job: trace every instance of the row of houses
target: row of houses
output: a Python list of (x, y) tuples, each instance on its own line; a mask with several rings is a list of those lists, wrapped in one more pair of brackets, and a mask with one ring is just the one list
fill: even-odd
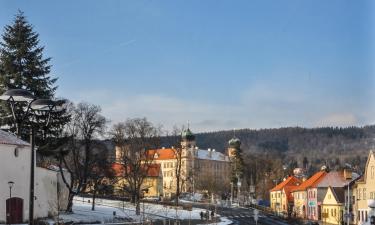
[(340, 171), (330, 171), (326, 168), (323, 168), (308, 179), (300, 179), (294, 176), (289, 177), (270, 190), (270, 197), (271, 209), (275, 212), (290, 217), (296, 217), (308, 220), (316, 221), (320, 221), (331, 224), (344, 224), (363, 225), (371, 225), (371, 219), (375, 220), (375, 156), (373, 151), (370, 151), (366, 165), (364, 174), (360, 176), (349, 169), (345, 169)]

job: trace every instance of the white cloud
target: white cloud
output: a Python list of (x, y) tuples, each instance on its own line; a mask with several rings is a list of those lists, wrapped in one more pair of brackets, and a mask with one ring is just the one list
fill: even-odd
[(331, 114), (320, 119), (316, 124), (316, 125), (321, 127), (324, 126), (353, 126), (358, 124), (358, 120), (356, 116), (350, 113), (338, 113), (334, 114)]

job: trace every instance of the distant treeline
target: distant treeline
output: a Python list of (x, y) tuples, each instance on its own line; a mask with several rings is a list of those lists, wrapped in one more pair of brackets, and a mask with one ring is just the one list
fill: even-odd
[[(251, 157), (252, 154), (261, 155), (265, 154), (276, 156), (281, 159), (283, 163), (288, 163), (293, 160), (296, 165), (301, 167), (305, 166), (311, 170), (315, 170), (326, 164), (332, 168), (338, 167), (342, 167), (347, 163), (357, 167), (361, 170), (366, 159), (368, 152), (375, 144), (375, 125), (362, 127), (348, 127), (344, 128), (338, 127), (306, 128), (294, 127), (252, 130), (254, 129), (243, 129), (235, 131), (235, 136), (241, 140), (242, 144), (242, 148), (247, 157)], [(214, 131), (216, 132), (197, 133), (196, 138), (197, 146), (203, 149), (212, 148), (224, 153), (228, 146), (228, 142), (234, 135), (234, 131)], [(162, 146), (169, 147), (172, 145), (170, 141), (172, 137), (162, 137)]]

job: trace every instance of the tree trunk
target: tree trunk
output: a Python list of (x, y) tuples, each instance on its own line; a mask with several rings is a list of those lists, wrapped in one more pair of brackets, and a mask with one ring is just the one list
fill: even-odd
[(92, 202), (92, 209), (90, 210), (95, 211), (95, 204), (96, 194), (96, 190), (93, 191)]
[(135, 195), (135, 199), (136, 211), (136, 215), (140, 215), (140, 200), (139, 195)]
[(70, 191), (69, 194), (68, 198), (68, 202), (66, 210), (66, 212), (72, 212), (73, 200), (73, 199), (75, 195), (74, 193)]

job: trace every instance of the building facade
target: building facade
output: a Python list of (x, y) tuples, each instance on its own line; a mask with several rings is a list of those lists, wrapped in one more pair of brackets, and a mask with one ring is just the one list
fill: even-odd
[(186, 192), (191, 193), (206, 191), (204, 192), (215, 192), (222, 188), (228, 188), (230, 181), (230, 161), (228, 155), (215, 151), (215, 149), (206, 149), (208, 150), (199, 149), (196, 145), (194, 134), (188, 129), (182, 133), (181, 149), (173, 147), (171, 148), (163, 148), (149, 151), (149, 154), (153, 154), (153, 162), (160, 165), (163, 178), (163, 195), (166, 197), (171, 197), (175, 194), (177, 186), (177, 172), (176, 167), (181, 166), (179, 181), (180, 179), (180, 192), (182, 193)]
[(362, 178), (358, 180), (354, 186), (353, 193), (355, 201), (353, 210), (354, 214), (354, 219), (357, 224), (364, 225), (370, 225), (370, 218), (374, 213), (369, 206), (375, 199), (375, 159), (374, 152), (370, 150), (366, 164), (365, 170), (364, 174)]
[[(19, 139), (15, 136), (2, 130), (0, 130), (0, 192), (0, 223), (23, 223), (28, 221), (29, 215), (30, 178), (31, 158), (31, 148), (30, 144)], [(67, 195), (68, 191), (62, 180), (58, 170), (43, 168), (38, 167), (34, 164), (34, 214), (34, 219), (38, 218), (57, 215), (58, 210), (67, 206)], [(66, 179), (70, 179), (68, 175)]]
[(325, 223), (331, 224), (340, 225), (343, 223), (344, 216), (344, 212), (345, 206), (344, 208), (345, 200), (345, 192), (343, 188), (341, 187), (333, 188), (335, 187), (328, 187), (326, 193), (324, 197), (321, 205), (322, 207), (322, 216), (321, 220)]

